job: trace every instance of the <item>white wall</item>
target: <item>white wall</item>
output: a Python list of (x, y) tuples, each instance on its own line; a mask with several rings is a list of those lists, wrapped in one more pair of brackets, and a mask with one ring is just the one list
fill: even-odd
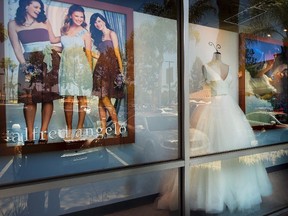
[[(215, 51), (214, 47), (207, 44), (212, 41), (216, 46), (217, 44), (221, 45), (221, 49), (218, 50), (222, 55), (222, 61), (229, 65), (229, 72), (233, 74), (232, 94), (233, 98), (238, 101), (238, 84), (239, 50), (239, 40), (238, 33), (231, 32), (208, 27), (192, 24), (190, 24), (189, 33), (189, 45), (190, 55), (189, 70), (193, 77), (201, 81), (201, 66), (206, 63), (211, 61), (213, 54)], [(200, 86), (193, 86), (192, 92), (196, 90)]]

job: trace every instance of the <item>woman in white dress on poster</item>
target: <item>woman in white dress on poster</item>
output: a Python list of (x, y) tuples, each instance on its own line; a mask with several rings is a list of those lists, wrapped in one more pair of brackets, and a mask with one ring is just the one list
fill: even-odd
[[(90, 34), (86, 28), (87, 24), (85, 21), (85, 12), (83, 7), (79, 5), (74, 4), (69, 7), (68, 13), (64, 22), (64, 25), (61, 29), (62, 36), (61, 37), (61, 43), (63, 47), (59, 71), (59, 85), (60, 93), (64, 98), (64, 110), (67, 129), (67, 133), (64, 139), (67, 142), (78, 141), (85, 138), (82, 137), (82, 131), (86, 115), (87, 105), (87, 97), (91, 96), (92, 86), (92, 53), (91, 55), (92, 42)], [(72, 130), (74, 103), (74, 97), (76, 97), (78, 101), (78, 122), (74, 135), (73, 137)]]

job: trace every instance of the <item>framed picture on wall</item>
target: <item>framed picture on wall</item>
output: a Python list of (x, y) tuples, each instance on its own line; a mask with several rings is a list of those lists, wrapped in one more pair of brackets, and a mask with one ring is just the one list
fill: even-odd
[(282, 41), (280, 41), (268, 38), (263, 38), (252, 35), (244, 34), (240, 34), (240, 77), (239, 81), (240, 105), (247, 117), (251, 125), (256, 129), (283, 127), (288, 123), (288, 93), (287, 89), (288, 75), (288, 71), (287, 67), (288, 63), (288, 55), (287, 44)]
[(30, 149), (38, 149), (42, 151), (46, 149), (78, 148), (80, 146), (90, 147), (133, 143), (135, 138), (134, 125), (134, 98), (133, 31), (133, 9), (96, 1), (52, 0), (33, 1), (27, 5), (26, 1), (17, 0), (4, 2), (4, 8), (10, 8), (4, 16), (4, 24), (8, 27), (9, 37), (4, 44), (4, 55), (16, 66), (8, 68), (5, 74), (5, 100), (3, 104), (6, 108), (1, 117), (6, 123), (1, 129), (1, 142), (5, 142), (8, 147), (20, 146)]

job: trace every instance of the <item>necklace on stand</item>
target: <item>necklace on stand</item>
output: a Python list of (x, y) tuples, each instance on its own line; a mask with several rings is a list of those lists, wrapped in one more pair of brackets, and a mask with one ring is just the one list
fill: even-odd
[(22, 25), (26, 27), (30, 27), (35, 21), (35, 19), (32, 19), (34, 20), (30, 23), (24, 22)]

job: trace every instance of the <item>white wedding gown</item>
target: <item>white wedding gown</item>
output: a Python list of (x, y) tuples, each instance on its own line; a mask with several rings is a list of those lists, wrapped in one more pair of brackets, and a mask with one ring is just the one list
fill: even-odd
[[(262, 202), (262, 196), (270, 195), (272, 191), (270, 180), (264, 167), (260, 161), (251, 163), (243, 157), (243, 160), (233, 159), (213, 162), (195, 167), (190, 167), (190, 206), (192, 210), (201, 210), (210, 213), (220, 213), (227, 207), (231, 212), (235, 210), (247, 210)], [(194, 112), (192, 119), (192, 126), (194, 129), (194, 133), (190, 134), (192, 140), (197, 141), (197, 146), (193, 147), (193, 141), (190, 148), (191, 156), (196, 155), (199, 149), (201, 149), (201, 153), (207, 154), (212, 153), (236, 149), (247, 148), (257, 144), (254, 134), (244, 114), (238, 105), (229, 94), (232, 78), (230, 72), (224, 79), (211, 67), (206, 64), (206, 83), (211, 89), (211, 103), (199, 106)], [(158, 208), (174, 210), (178, 208), (178, 176), (174, 173), (175, 177), (165, 178), (163, 185), (164, 185), (161, 196), (157, 199)], [(199, 140), (202, 140), (202, 148), (199, 147)]]

